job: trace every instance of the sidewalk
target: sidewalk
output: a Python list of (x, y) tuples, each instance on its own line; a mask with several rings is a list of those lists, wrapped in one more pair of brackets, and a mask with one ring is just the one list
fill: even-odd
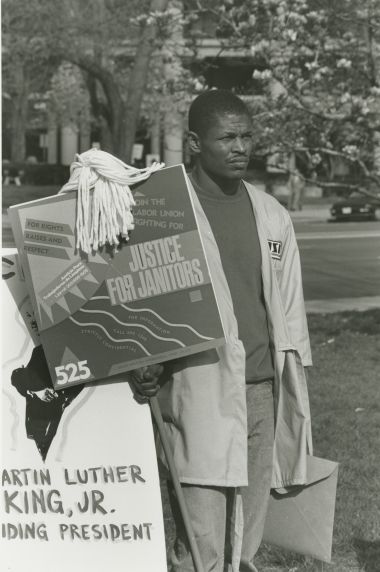
[(307, 204), (303, 206), (302, 211), (292, 211), (289, 213), (293, 222), (327, 222), (331, 218), (330, 211), (330, 204)]
[(308, 313), (321, 313), (319, 314), (333, 313), (347, 311), (364, 311), (372, 309), (380, 309), (380, 296), (369, 296), (367, 297), (349, 298), (313, 300), (305, 301), (306, 311)]

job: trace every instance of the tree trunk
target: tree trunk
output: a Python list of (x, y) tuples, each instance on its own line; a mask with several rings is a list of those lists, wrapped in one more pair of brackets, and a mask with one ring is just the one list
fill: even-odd
[(28, 106), (28, 79), (21, 64), (14, 70), (15, 78), (15, 89), (11, 94), (11, 161), (19, 163), (24, 162), (26, 158), (26, 129)]
[[(380, 48), (374, 33), (376, 22), (374, 7), (370, 3), (368, 11), (366, 31), (366, 38), (368, 62), (368, 68), (372, 85), (375, 86), (380, 87), (380, 56), (379, 58)], [(376, 176), (380, 178), (380, 132), (376, 130), (372, 134), (373, 140), (373, 169)]]
[(99, 122), (100, 124), (100, 147), (101, 149), (110, 153), (115, 154), (116, 143), (115, 141), (109, 125), (102, 117)]
[[(67, 52), (61, 55), (62, 59), (69, 61), (88, 73), (89, 77), (87, 81), (87, 85), (89, 89), (91, 104), (94, 112), (99, 118), (103, 118), (107, 124), (110, 134), (108, 145), (113, 146), (109, 151), (116, 154), (122, 159), (120, 152), (120, 145), (121, 119), (124, 115), (124, 104), (119, 87), (111, 72), (99, 62), (89, 56), (74, 52)], [(96, 87), (94, 80), (99, 81), (107, 101), (107, 106), (100, 105), (97, 99), (96, 92)]]
[[(180, 97), (183, 102), (186, 98), (186, 94), (183, 92), (176, 91), (183, 71), (180, 50), (183, 43), (183, 26), (181, 22), (181, 16), (183, 12), (183, 4), (182, 0), (171, 0), (171, 10), (175, 18), (171, 26), (170, 39), (168, 42), (168, 49), (162, 51), (163, 57), (163, 70), (165, 81), (172, 86), (171, 94), (167, 95), (171, 102), (169, 110), (165, 113), (163, 122), (164, 138), (164, 155), (163, 160), (167, 166), (172, 166), (183, 162), (183, 149), (184, 119), (179, 109), (178, 98)], [(177, 46), (177, 49), (173, 50), (173, 46)]]
[[(140, 110), (150, 64), (152, 54), (154, 50), (157, 31), (155, 22), (145, 25), (136, 49), (136, 53), (135, 60), (130, 79), (127, 101), (123, 117), (120, 117), (120, 125), (119, 156), (128, 163), (131, 161), (132, 151), (138, 124)], [(168, 0), (152, 0), (150, 6), (149, 12), (162, 12), (166, 10), (168, 4)]]

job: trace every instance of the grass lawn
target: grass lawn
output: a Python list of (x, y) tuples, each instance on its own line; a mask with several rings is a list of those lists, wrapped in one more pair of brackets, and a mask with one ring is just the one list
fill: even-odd
[[(314, 365), (309, 374), (309, 390), (311, 403), (314, 446), (314, 455), (340, 462), (335, 522), (332, 563), (323, 565), (324, 572), (380, 572), (380, 442), (379, 438), (380, 418), (379, 386), (380, 382), (380, 309), (366, 312), (346, 312), (325, 315), (309, 314), (309, 324), (312, 342)], [(309, 559), (268, 546), (263, 546), (260, 550), (256, 563), (260, 572), (309, 572), (322, 569), (321, 564)], [(168, 549), (174, 537), (173, 523), (167, 501), (166, 492), (163, 486), (164, 514)]]

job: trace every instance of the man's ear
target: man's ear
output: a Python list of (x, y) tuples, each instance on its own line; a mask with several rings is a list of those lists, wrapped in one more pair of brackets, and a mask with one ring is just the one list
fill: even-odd
[(200, 139), (197, 133), (193, 132), (194, 131), (189, 131), (188, 136), (188, 143), (190, 151), (195, 154), (199, 154), (200, 152)]

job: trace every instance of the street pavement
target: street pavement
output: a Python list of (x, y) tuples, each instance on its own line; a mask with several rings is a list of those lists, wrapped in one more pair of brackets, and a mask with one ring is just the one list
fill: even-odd
[(307, 205), (300, 211), (290, 213), (294, 225), (299, 246), (304, 278), (304, 289), (307, 313), (327, 313), (353, 310), (362, 311), (380, 307), (380, 222), (339, 223), (331, 222), (329, 208), (329, 204)]

